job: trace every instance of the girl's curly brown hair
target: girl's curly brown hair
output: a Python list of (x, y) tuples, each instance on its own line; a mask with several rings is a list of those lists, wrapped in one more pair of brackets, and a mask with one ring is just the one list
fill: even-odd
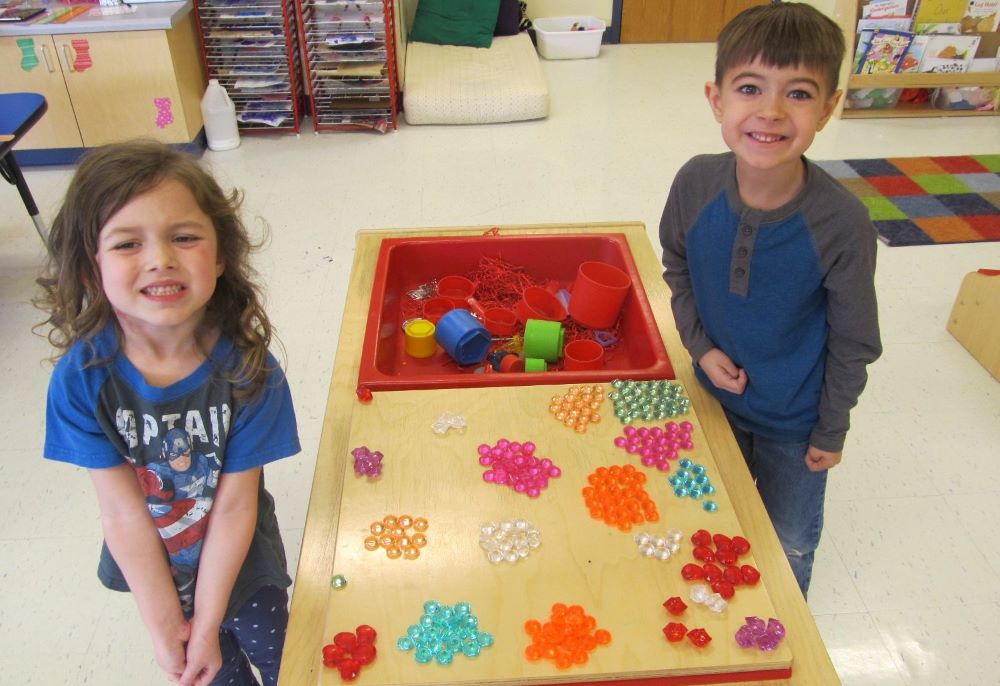
[(48, 258), (37, 282), (44, 291), (33, 303), (49, 315), (36, 329), (47, 329), (47, 338), (57, 351), (54, 360), (62, 356), (78, 340), (92, 346), (93, 337), (111, 322), (121, 337), (121, 329), (103, 290), (97, 259), (99, 233), (106, 222), (128, 202), (168, 179), (180, 182), (190, 190), (202, 211), (212, 220), (217, 235), (219, 260), (225, 265), (195, 336), (202, 346), (209, 332), (216, 329), (230, 337), (242, 355), (232, 379), (248, 397), (261, 390), (269, 373), (268, 350), (273, 335), (272, 326), (262, 306), (262, 293), (257, 283), (258, 275), (248, 257), (263, 244), (252, 242), (239, 212), (243, 197), (237, 189), (227, 195), (211, 175), (189, 155), (158, 142), (141, 140), (103, 146), (83, 156), (47, 238)]

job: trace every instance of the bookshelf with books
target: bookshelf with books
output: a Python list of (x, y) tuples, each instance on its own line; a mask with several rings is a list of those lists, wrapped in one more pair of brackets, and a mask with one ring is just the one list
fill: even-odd
[(846, 92), (840, 115), (844, 118), (958, 116), (995, 116), (1000, 114), (1000, 36), (996, 29), (1000, 19), (1000, 0), (836, 0), (834, 15), (848, 38), (849, 54), (841, 71), (841, 86)]

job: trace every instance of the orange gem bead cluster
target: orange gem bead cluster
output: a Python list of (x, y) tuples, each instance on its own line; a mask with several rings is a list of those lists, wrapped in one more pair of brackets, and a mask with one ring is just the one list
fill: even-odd
[(578, 433), (585, 433), (590, 424), (600, 422), (601, 417), (598, 411), (605, 398), (603, 386), (591, 385), (570, 387), (564, 395), (552, 397), (549, 407), (549, 413), (569, 428), (573, 428)]
[[(428, 520), (422, 517), (412, 517), (406, 514), (397, 516), (389, 514), (379, 521), (372, 522), (369, 529), (371, 534), (364, 539), (364, 545), (365, 549), (372, 552), (383, 548), (387, 557), (391, 559), (405, 558), (411, 560), (417, 559), (420, 555), (420, 551), (427, 543), (426, 532), (429, 525)], [(413, 532), (408, 531), (412, 528)]]
[(647, 476), (632, 465), (599, 467), (587, 477), (588, 485), (581, 490), (591, 517), (600, 520), (623, 531), (630, 531), (632, 526), (646, 522), (658, 522), (659, 516), (655, 503), (643, 487)]
[(582, 665), (588, 662), (590, 653), (600, 645), (606, 645), (610, 643), (612, 636), (607, 630), (598, 628), (596, 620), (593, 616), (586, 614), (581, 605), (552, 604), (549, 620), (543, 623), (535, 619), (528, 619), (524, 625), (525, 631), (531, 638), (531, 644), (525, 648), (525, 659), (534, 662), (543, 659), (552, 660), (559, 669), (569, 669), (573, 664)]

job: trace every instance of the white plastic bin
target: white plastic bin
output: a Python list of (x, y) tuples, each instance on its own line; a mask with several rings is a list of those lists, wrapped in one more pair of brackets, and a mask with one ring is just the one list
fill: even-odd
[(602, 39), (606, 26), (604, 20), (591, 16), (569, 16), (563, 17), (536, 18), (531, 22), (536, 34), (538, 52), (544, 59), (572, 59), (597, 57), (600, 51)]

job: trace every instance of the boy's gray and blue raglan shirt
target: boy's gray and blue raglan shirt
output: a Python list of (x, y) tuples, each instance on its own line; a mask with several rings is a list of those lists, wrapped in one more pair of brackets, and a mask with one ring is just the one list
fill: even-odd
[[(672, 185), (659, 227), (665, 277), (672, 293), (671, 304), (680, 338), (695, 362), (696, 376), (721, 404), (752, 431), (777, 440), (807, 440), (820, 450), (841, 451), (849, 424), (849, 415), (867, 381), (866, 366), (881, 354), (874, 276), (877, 237), (864, 205), (819, 167), (807, 161), (804, 191), (783, 207), (769, 211), (756, 210), (742, 203), (736, 181), (736, 157), (731, 153), (696, 156), (681, 168)], [(748, 383), (742, 395), (715, 388), (696, 362), (712, 348), (719, 348), (747, 373)]]
[[(109, 325), (94, 337), (91, 345), (77, 341), (57, 364), (49, 384), (44, 457), (96, 470), (128, 463), (134, 469), (151, 516), (159, 532), (185, 615), (191, 615), (201, 549), (221, 475), (258, 467), (300, 451), (295, 415), (288, 384), (276, 360), (268, 354), (269, 375), (260, 393), (250, 399), (242, 398), (230, 377), (242, 354), (228, 337), (221, 336), (205, 362), (189, 376), (166, 387), (151, 386), (120, 350), (115, 330)], [(257, 521), (251, 544), (234, 585), (225, 616), (230, 619), (258, 589), (268, 584), (286, 589), (291, 583), (275, 514), (274, 500), (265, 488), (263, 471), (259, 479)], [(97, 576), (106, 587), (122, 591), (130, 590), (107, 545), (103, 545)]]

